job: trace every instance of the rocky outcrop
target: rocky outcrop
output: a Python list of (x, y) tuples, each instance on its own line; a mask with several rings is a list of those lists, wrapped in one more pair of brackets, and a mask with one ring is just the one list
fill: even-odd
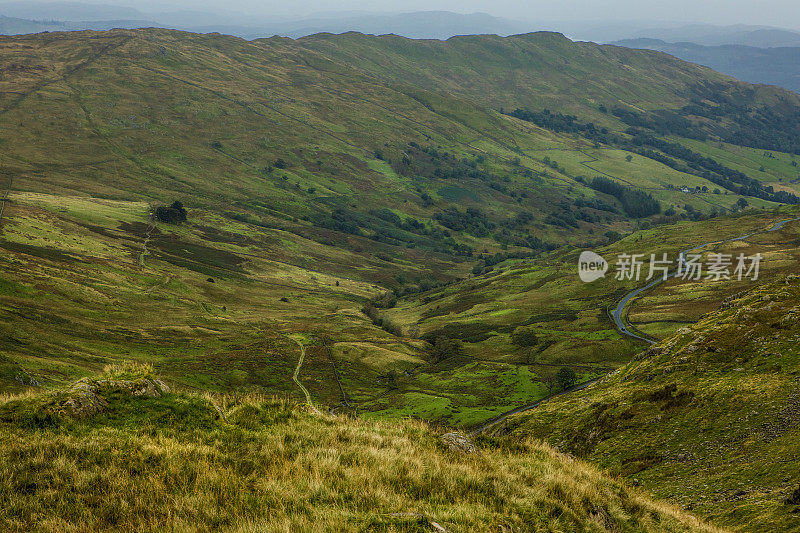
[(468, 437), (455, 433), (447, 433), (441, 436), (442, 442), (452, 451), (465, 454), (479, 453), (478, 447)]
[(91, 380), (86, 377), (74, 383), (70, 388), (58, 398), (53, 409), (55, 412), (75, 418), (87, 418), (104, 411), (109, 406), (104, 394), (112, 391), (118, 391), (135, 396), (158, 397), (169, 392), (169, 388), (162, 380), (145, 378), (133, 380), (113, 380), (109, 379)]

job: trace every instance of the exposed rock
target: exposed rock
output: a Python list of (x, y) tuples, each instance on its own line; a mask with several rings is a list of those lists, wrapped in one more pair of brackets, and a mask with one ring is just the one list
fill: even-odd
[(118, 390), (136, 396), (159, 397), (169, 392), (169, 387), (159, 379), (113, 380), (104, 379), (100, 380), (91, 380), (84, 377), (73, 384), (70, 389), (58, 398), (54, 410), (59, 413), (75, 418), (85, 418), (93, 416), (105, 410), (109, 402), (102, 396), (101, 391)]
[(637, 361), (641, 361), (656, 356), (660, 355), (663, 353), (668, 353), (668, 350), (666, 348), (659, 346), (653, 346), (648, 349), (636, 355), (634, 358)]
[(421, 525), (427, 525), (434, 531), (441, 533), (450, 533), (450, 530), (438, 523), (426, 517), (420, 513), (402, 512), (400, 513), (393, 513), (391, 516), (395, 518), (400, 518), (414, 521)]
[(468, 437), (455, 433), (447, 433), (442, 435), (441, 439), (446, 446), (452, 451), (467, 454), (477, 453), (480, 452), (478, 448)]

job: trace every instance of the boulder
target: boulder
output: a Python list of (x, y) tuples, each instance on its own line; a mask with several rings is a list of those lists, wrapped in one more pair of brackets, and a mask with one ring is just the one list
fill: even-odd
[(469, 454), (478, 453), (479, 451), (478, 447), (468, 437), (455, 433), (447, 433), (441, 436), (442, 442), (452, 451), (465, 454)]

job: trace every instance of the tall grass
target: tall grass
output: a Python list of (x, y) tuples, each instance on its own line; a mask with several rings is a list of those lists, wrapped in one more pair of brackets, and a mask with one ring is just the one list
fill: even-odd
[(25, 398), (0, 405), (0, 529), (14, 531), (167, 531), (424, 531), (426, 522), (409, 513), (419, 513), (457, 531), (566, 531), (615, 529), (621, 531), (680, 531), (709, 530), (696, 520), (672, 508), (653, 503), (637, 491), (535, 441), (512, 442), (485, 441), (480, 455), (461, 455), (448, 451), (425, 423), (410, 421), (392, 424), (310, 414), (305, 407), (261, 396), (223, 396), (212, 398), (229, 422), (223, 421), (208, 396), (170, 395), (162, 398), (114, 397), (109, 410), (89, 421), (67, 421), (39, 429), (26, 429), (3, 417), (4, 408), (30, 400)]

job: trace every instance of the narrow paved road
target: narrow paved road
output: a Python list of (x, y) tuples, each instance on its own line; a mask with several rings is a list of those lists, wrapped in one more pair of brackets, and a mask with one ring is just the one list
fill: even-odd
[(598, 377), (578, 384), (571, 388), (553, 394), (534, 402), (508, 411), (489, 419), (476, 428), (470, 431), (469, 435), (474, 436), (483, 432), (501, 422), (510, 416), (530, 410), (551, 399), (563, 395), (582, 390), (596, 382), (602, 377)]
[[(553, 398), (585, 389), (602, 378), (598, 377), (579, 384), (572, 388), (553, 394), (535, 402), (513, 409), (491, 418), (469, 432), (469, 435), (474, 436), (480, 434), (501, 422), (510, 416), (530, 410)], [(625, 307), (635, 297), (645, 291), (665, 281), (664, 277), (662, 276), (637, 289), (630, 292), (621, 300), (612, 314), (616, 324), (621, 333), (626, 335), (651, 344), (656, 343), (652, 340), (638, 335), (632, 332), (626, 327), (622, 318)], [(791, 219), (782, 220), (767, 230), (754, 231), (749, 234), (730, 239), (704, 243), (681, 252), (680, 261), (685, 261), (686, 255), (710, 245), (748, 239), (756, 234), (777, 231), (783, 228), (788, 222), (800, 221), (800, 217)], [(667, 279), (677, 276), (678, 270), (667, 275)]]
[[(644, 286), (634, 290), (625, 295), (612, 313), (613, 318), (616, 326), (621, 333), (628, 336), (655, 345), (655, 341), (641, 336), (631, 332), (625, 324), (624, 317), (624, 309), (631, 300), (643, 292), (671, 278), (676, 277), (681, 269), (680, 268), (670, 273), (665, 277), (659, 277), (653, 280)], [(681, 266), (683, 265), (687, 254), (691, 253), (713, 244), (721, 244), (736, 241), (745, 240), (757, 234), (777, 231), (783, 228), (787, 223), (800, 220), (800, 217), (780, 221), (770, 228), (765, 230), (757, 230), (745, 235), (729, 239), (707, 242), (682, 251), (679, 255), (679, 261)]]

